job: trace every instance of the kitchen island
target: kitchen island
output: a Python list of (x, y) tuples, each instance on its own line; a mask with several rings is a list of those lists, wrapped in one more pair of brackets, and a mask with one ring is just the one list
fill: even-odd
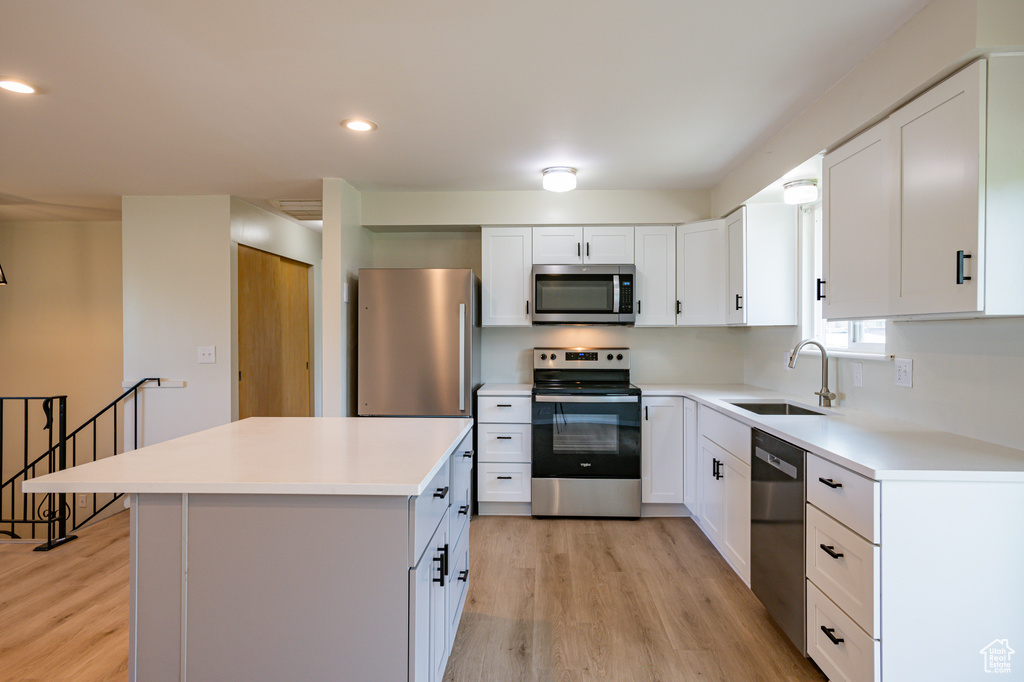
[(471, 464), (472, 419), (403, 419), (251, 418), (25, 482), (25, 492), (124, 492), (131, 493), (130, 680), (441, 679), (468, 585), (468, 498), (467, 462)]

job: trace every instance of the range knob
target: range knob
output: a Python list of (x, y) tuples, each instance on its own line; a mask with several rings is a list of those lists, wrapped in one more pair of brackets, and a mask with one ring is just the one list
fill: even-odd
[(545, 360), (547, 359), (547, 355), (542, 353), (541, 356), (541, 360)]
[(616, 356), (618, 358), (616, 359), (621, 361), (623, 358), (623, 353), (622, 355), (621, 353)]
[(607, 356), (607, 360), (611, 361), (612, 359), (613, 361), (613, 356), (610, 352)]

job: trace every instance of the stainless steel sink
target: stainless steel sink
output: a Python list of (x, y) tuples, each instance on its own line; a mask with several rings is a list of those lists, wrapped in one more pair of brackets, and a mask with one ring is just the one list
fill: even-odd
[(815, 410), (791, 403), (782, 401), (749, 402), (743, 401), (726, 401), (731, 404), (742, 409), (761, 415), (797, 415), (828, 416), (828, 412)]

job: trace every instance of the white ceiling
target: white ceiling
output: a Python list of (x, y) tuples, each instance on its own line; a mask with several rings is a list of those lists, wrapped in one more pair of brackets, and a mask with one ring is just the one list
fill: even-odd
[[(0, 0), (0, 75), (23, 78), (46, 89), (43, 95), (19, 96), (0, 91), (0, 219), (117, 218), (122, 195), (177, 194), (230, 194), (253, 200), (320, 198), (322, 177), (339, 177), (366, 191), (537, 190), (544, 166), (569, 165), (579, 168), (579, 189), (700, 189), (712, 187), (922, 8), (927, 0), (657, 0), (628, 3), (617, 0), (505, 0), (474, 2), (447, 0), (302, 0), (250, 2), (222, 0)], [(343, 130), (337, 122), (350, 116), (370, 117), (381, 126), (375, 133), (360, 135)]]

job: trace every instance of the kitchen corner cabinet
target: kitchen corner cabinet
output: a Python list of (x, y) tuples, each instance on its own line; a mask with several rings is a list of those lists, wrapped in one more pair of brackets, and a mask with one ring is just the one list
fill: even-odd
[(634, 264), (633, 226), (551, 226), (533, 228), (533, 264)]
[(890, 189), (891, 185), (889, 134), (889, 120), (884, 120), (825, 156), (822, 165), (822, 275), (816, 294), (822, 301), (823, 317), (827, 319), (847, 319), (884, 317), (889, 314)]
[(1024, 315), (1024, 269), (1019, 266), (1024, 253), (1024, 201), (1019, 188), (1024, 179), (1024, 125), (1020, 113), (1024, 107), (1024, 57), (996, 57), (975, 62), (901, 108), (891, 115), (893, 187), (898, 189), (892, 200), (891, 273), (892, 313), (899, 315), (965, 314)]
[(752, 204), (739, 208), (725, 218), (728, 246), (728, 287), (726, 323), (732, 325), (762, 326), (775, 325), (795, 325), (797, 321), (797, 222), (796, 207), (784, 204)]
[(704, 532), (746, 584), (750, 586), (750, 560), (751, 428), (710, 408), (699, 405), (697, 416), (699, 437), (698, 442), (698, 459), (700, 499), (698, 519)]
[(635, 326), (674, 326), (676, 318), (676, 228), (673, 224), (661, 226), (639, 226), (635, 228), (636, 289), (635, 294), (637, 312)]
[(642, 398), (643, 410), (641, 428), (641, 503), (684, 503), (683, 410), (683, 397), (656, 396)]
[(531, 277), (533, 250), (533, 230), (529, 227), (483, 227), (481, 231), (482, 249), (482, 326), (530, 326)]
[(714, 326), (726, 324), (728, 287), (728, 237), (725, 218), (680, 225), (676, 233), (676, 325), (681, 326)]

